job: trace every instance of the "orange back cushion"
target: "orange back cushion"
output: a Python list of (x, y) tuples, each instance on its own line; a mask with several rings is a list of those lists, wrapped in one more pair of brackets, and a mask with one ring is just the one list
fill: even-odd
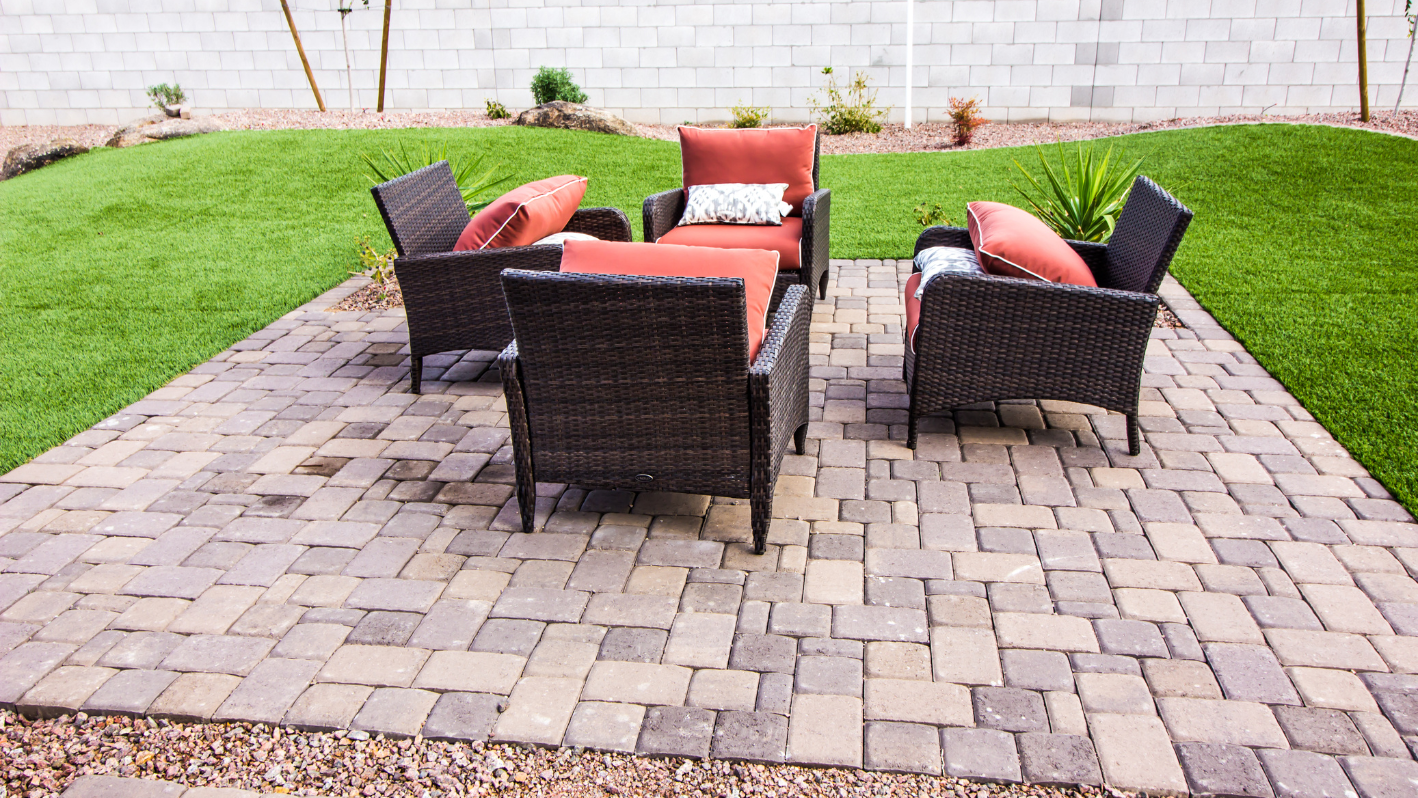
[(969, 235), (981, 265), (988, 273), (1001, 276), (1042, 279), (1052, 282), (1091, 286), (1097, 285), (1093, 274), (1081, 257), (1060, 237), (1033, 215), (1017, 207), (996, 202), (970, 202), (967, 207)]
[(765, 336), (766, 318), (777, 276), (778, 256), (776, 252), (762, 250), (730, 249), (624, 242), (567, 240), (564, 244), (560, 271), (578, 273), (683, 277), (725, 277), (743, 279), (746, 297), (749, 361), (754, 359)]
[(801, 128), (738, 129), (707, 129), (679, 126), (684, 186), (730, 183), (766, 184), (788, 183), (783, 199), (794, 207), (789, 215), (800, 216), (803, 202), (814, 190), (812, 174), (817, 130), (816, 124)]
[(472, 218), (454, 246), (455, 251), (529, 245), (549, 235), (561, 232), (578, 207), (587, 187), (587, 178), (571, 175), (562, 175), (526, 184), (504, 194)]

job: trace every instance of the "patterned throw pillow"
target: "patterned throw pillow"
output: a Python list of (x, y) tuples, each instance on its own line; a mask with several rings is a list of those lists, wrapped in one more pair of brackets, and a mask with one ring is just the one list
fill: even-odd
[(941, 246), (924, 249), (915, 256), (914, 263), (920, 269), (922, 276), (914, 296), (917, 300), (922, 298), (926, 284), (935, 277), (942, 274), (971, 274), (982, 275), (986, 274), (973, 250), (967, 249)]
[(782, 199), (787, 187), (787, 183), (756, 184), (726, 183), (726, 184), (689, 185), (685, 211), (678, 225), (709, 224), (782, 225), (781, 218), (793, 208)]

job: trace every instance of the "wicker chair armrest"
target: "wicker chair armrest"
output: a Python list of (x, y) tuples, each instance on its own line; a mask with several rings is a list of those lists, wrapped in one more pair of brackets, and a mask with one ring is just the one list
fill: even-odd
[(397, 258), (395, 268), (402, 289), (406, 294), (410, 289), (417, 291), (425, 285), (443, 291), (450, 282), (464, 281), (473, 276), (484, 277), (492, 284), (500, 287), (500, 274), (503, 269), (511, 268), (554, 271), (559, 270), (562, 248), (556, 245), (505, 247), (483, 250), (467, 250)]
[(677, 188), (650, 196), (645, 201), (643, 207), (643, 230), (644, 240), (648, 243), (653, 243), (676, 226), (684, 212), (685, 190)]
[(814, 302), (807, 286), (797, 284), (788, 288), (776, 311), (773, 322), (749, 371), (750, 412), (753, 441), (768, 441), (771, 467), (776, 474), (776, 467), (799, 425), (805, 422), (808, 380), (808, 334)]
[(805, 198), (802, 208), (803, 227), (801, 248), (804, 260), (800, 267), (812, 271), (811, 279), (803, 280), (805, 284), (815, 286), (822, 269), (827, 267), (830, 254), (830, 215), (831, 193), (830, 189), (818, 189)]
[(958, 331), (950, 335), (956, 340), (977, 340), (985, 329), (1025, 329), (1049, 326), (1067, 325), (1071, 345), (1076, 347), (1109, 349), (1118, 345), (1120, 333), (1126, 330), (1137, 331), (1144, 346), (1154, 323), (1160, 299), (1154, 294), (989, 275), (967, 275), (947, 274), (930, 281), (923, 295), (917, 347), (921, 351), (926, 345), (924, 336), (930, 328), (951, 327)]
[(974, 249), (967, 228), (939, 226), (932, 226), (921, 233), (916, 242), (913, 254), (917, 254), (925, 249), (933, 247), (948, 247)]
[(1107, 268), (1107, 245), (1096, 242), (1087, 242), (1065, 239), (1065, 241), (1084, 261), (1100, 286), (1104, 285), (1108, 273)]
[(589, 234), (601, 240), (627, 242), (632, 240), (631, 225), (625, 213), (617, 207), (579, 208), (565, 226), (564, 232), (573, 232)]

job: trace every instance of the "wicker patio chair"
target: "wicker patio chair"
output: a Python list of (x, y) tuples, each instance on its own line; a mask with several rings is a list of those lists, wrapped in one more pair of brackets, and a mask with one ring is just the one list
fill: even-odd
[[(1099, 288), (986, 275), (941, 275), (930, 281), (922, 294), (913, 347), (909, 329), (903, 371), (910, 393), (908, 447), (916, 447), (918, 420), (923, 416), (978, 402), (1008, 399), (1055, 399), (1094, 405), (1126, 414), (1129, 453), (1140, 454), (1137, 412), (1144, 355), (1160, 302), (1156, 293), (1192, 217), (1192, 212), (1151, 180), (1139, 176), (1108, 244), (1068, 241), (1090, 267)], [(919, 236), (915, 252), (938, 246), (971, 248), (967, 229), (933, 226)]]
[[(420, 394), (423, 357), (441, 352), (470, 349), (500, 351), (513, 338), (498, 276), (503, 269), (513, 268), (555, 271), (559, 267), (560, 246), (507, 247), (477, 251), (451, 251), (471, 218), (447, 162), (441, 161), (370, 189), (397, 251), (396, 272), (407, 312), (411, 361), (411, 393)], [(626, 214), (615, 208), (578, 209), (563, 231), (587, 233), (603, 240), (630, 241), (632, 232)]]
[[(820, 134), (815, 138), (812, 174), (813, 192), (804, 200), (802, 208), (802, 233), (800, 245), (801, 264), (797, 270), (781, 269), (774, 296), (775, 306), (788, 286), (801, 283), (817, 293), (818, 298), (825, 298), (829, 274), (830, 218), (830, 190), (821, 188), (819, 180), (820, 160)], [(687, 193), (681, 187), (647, 197), (643, 205), (643, 221), (644, 241), (654, 243), (675, 228), (684, 214)]]
[(723, 278), (652, 277), (508, 270), (501, 277), (516, 338), (499, 357), (512, 435), (518, 499), (523, 532), (535, 531), (536, 479), (595, 488), (682, 492), (750, 499), (754, 552), (765, 550), (775, 481), (789, 440), (803, 453), (807, 421), (808, 331), (813, 304), (804, 287), (792, 286), (785, 294), (753, 363), (748, 362), (743, 281)]

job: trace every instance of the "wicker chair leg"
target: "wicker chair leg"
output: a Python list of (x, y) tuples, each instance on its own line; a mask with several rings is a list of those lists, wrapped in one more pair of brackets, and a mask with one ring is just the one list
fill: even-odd
[(794, 442), (796, 454), (801, 456), (805, 454), (805, 448), (808, 428), (807, 424), (803, 424), (796, 429), (794, 433)]
[(907, 445), (909, 449), (916, 450), (918, 439), (918, 418), (914, 412), (909, 412), (908, 423), (908, 434)]
[(423, 363), (423, 356), (413, 355), (411, 358), (411, 383), (410, 392), (417, 395), (421, 393), (421, 383)]
[(1129, 452), (1131, 456), (1136, 456), (1140, 455), (1140, 437), (1137, 413), (1127, 414), (1127, 429)]
[(826, 298), (830, 271), (830, 267), (828, 268), (824, 268), (818, 282), (818, 293), (819, 299), (825, 300)]
[(535, 532), (536, 494), (536, 484), (530, 463), (524, 469), (519, 462), (517, 470), (516, 490), (523, 533), (531, 534)]
[(766, 541), (771, 514), (772, 499), (770, 495), (762, 497), (754, 497), (750, 499), (751, 509), (751, 522), (753, 538), (753, 554), (763, 554), (766, 550)]

